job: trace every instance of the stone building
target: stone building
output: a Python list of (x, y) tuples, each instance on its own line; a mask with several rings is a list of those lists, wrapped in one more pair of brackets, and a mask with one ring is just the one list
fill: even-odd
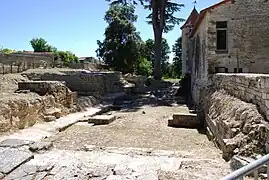
[(187, 20), (185, 24), (181, 27), (182, 31), (182, 52), (183, 50), (182, 61), (183, 75), (187, 74), (191, 75), (191, 81), (192, 97), (194, 102), (200, 102), (199, 98), (201, 95), (202, 89), (208, 85), (208, 75), (219, 72), (230, 73), (269, 73), (269, 0), (224, 0), (203, 10), (199, 13), (194, 9)]

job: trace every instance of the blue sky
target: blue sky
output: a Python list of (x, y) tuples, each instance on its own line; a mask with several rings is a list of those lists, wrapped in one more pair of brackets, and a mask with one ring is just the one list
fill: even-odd
[[(107, 25), (103, 19), (104, 15), (108, 8), (108, 3), (104, 0), (2, 0), (0, 7), (0, 47), (8, 48), (18, 50), (32, 50), (29, 41), (34, 37), (41, 37), (45, 39), (59, 50), (67, 50), (71, 51), (80, 57), (83, 56), (96, 56), (95, 50), (97, 49), (96, 41), (104, 39), (103, 35), (105, 28)], [(145, 22), (145, 18), (149, 12), (138, 6), (136, 12), (139, 18), (136, 24), (138, 31), (140, 31), (142, 39), (146, 40), (153, 37), (152, 27)], [(179, 2), (185, 4), (185, 7), (175, 15), (186, 19), (193, 8), (192, 0), (178, 0), (174, 2)], [(167, 39), (170, 46), (172, 46), (174, 42), (180, 35), (180, 26), (176, 26), (174, 30), (163, 36)], [(220, 1), (221, 0), (198, 0), (196, 6), (198, 11)]]

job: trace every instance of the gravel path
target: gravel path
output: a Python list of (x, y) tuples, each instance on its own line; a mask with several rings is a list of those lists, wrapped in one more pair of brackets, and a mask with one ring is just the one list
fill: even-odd
[[(130, 179), (137, 180), (180, 180), (197, 179), (205, 180), (220, 179), (230, 172), (229, 165), (221, 157), (221, 152), (207, 138), (204, 134), (200, 134), (196, 129), (182, 129), (167, 127), (167, 119), (171, 116), (173, 112), (187, 112), (186, 106), (176, 107), (167, 107), (163, 106), (155, 107), (144, 106), (143, 109), (135, 110), (127, 112), (112, 112), (117, 118), (114, 122), (108, 125), (98, 126), (91, 126), (84, 123), (79, 123), (68, 128), (57, 135), (50, 137), (44, 140), (53, 141), (54, 146), (51, 150), (34, 154), (34, 158), (22, 165), (7, 176), (6, 179), (14, 179), (14, 176), (21, 180), (25, 175), (25, 169), (34, 173), (26, 177), (30, 179), (34, 176), (41, 176), (49, 180), (67, 179), (120, 180)], [(52, 167), (47, 170), (42, 171), (36, 170), (43, 167)], [(78, 118), (77, 115), (74, 119)]]
[[(96, 152), (101, 153), (111, 153), (107, 159), (110, 163), (115, 164), (113, 152), (108, 149), (117, 148), (117, 153), (125, 155), (131, 158), (129, 162), (138, 161), (142, 167), (142, 164), (149, 169), (153, 167), (142, 160), (148, 157), (153, 156), (160, 159), (170, 157), (174, 157), (176, 161), (180, 161), (181, 165), (176, 170), (158, 171), (158, 179), (168, 180), (173, 179), (218, 179), (224, 176), (230, 172), (229, 165), (222, 159), (220, 150), (216, 148), (212, 142), (208, 141), (206, 135), (200, 133), (195, 129), (173, 128), (167, 126), (167, 119), (175, 112), (188, 112), (187, 106), (173, 107), (164, 107), (166, 106), (153, 107), (145, 106), (141, 109), (128, 112), (112, 112), (117, 118), (114, 122), (108, 125), (99, 126), (81, 125), (74, 125), (70, 127), (56, 136), (49, 139), (53, 141), (55, 149), (59, 150), (79, 152), (88, 151), (89, 154)], [(105, 161), (96, 159), (93, 161), (98, 164), (101, 164)], [(164, 153), (161, 157), (153, 152), (160, 151)], [(144, 149), (145, 154), (138, 149)], [(171, 159), (167, 159), (167, 162), (171, 162)], [(134, 149), (131, 151), (127, 149), (132, 148)], [(123, 177), (121, 179), (127, 179)]]
[(145, 107), (137, 111), (131, 112), (112, 112), (117, 118), (114, 122), (108, 125), (100, 126), (83, 126), (75, 125), (69, 128), (55, 137), (53, 137), (54, 144), (60, 149), (65, 149), (78, 150), (84, 147), (84, 145), (108, 146), (113, 147), (126, 147), (149, 148), (165, 150), (183, 150), (198, 149), (204, 148), (205, 152), (212, 149), (219, 154), (220, 152), (214, 147), (213, 143), (209, 142), (205, 135), (201, 134), (195, 129), (181, 129), (169, 127), (167, 125), (168, 118), (175, 112), (187, 112), (188, 110), (185, 106), (177, 107), (169, 107), (162, 106), (158, 107)]

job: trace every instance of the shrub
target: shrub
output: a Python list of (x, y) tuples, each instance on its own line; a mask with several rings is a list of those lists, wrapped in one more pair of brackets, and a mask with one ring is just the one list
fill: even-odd
[(152, 64), (152, 62), (147, 60), (146, 58), (141, 58), (138, 63), (137, 68), (136, 70), (137, 74), (141, 75), (148, 76), (152, 75), (153, 71)]
[(66, 67), (67, 66), (71, 63), (74, 62), (78, 62), (78, 57), (71, 53), (72, 52), (66, 51), (67, 52), (63, 51), (58, 51), (54, 53), (55, 59), (60, 59), (63, 63)]

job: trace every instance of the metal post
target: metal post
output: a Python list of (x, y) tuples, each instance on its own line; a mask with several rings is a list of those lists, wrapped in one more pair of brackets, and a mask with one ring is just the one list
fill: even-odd
[[(259, 159), (239, 169), (235, 171), (223, 178), (220, 180), (232, 180), (236, 179), (241, 178), (244, 176), (248, 175), (254, 171), (258, 169), (262, 166), (268, 163), (269, 163), (269, 154), (266, 155)], [(268, 173), (268, 169), (267, 170), (267, 175)], [(268, 167), (268, 165), (266, 166)]]
[(269, 180), (269, 162), (267, 165), (267, 170), (266, 168), (267, 174), (267, 180)]
[(254, 179), (257, 180), (258, 180), (258, 170), (255, 170), (254, 173)]

